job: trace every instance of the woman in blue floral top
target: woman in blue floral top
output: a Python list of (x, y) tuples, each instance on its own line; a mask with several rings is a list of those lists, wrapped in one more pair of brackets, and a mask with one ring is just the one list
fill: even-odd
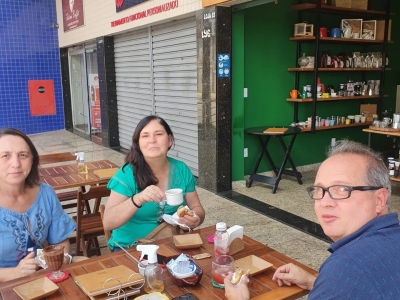
[(39, 155), (30, 139), (23, 133), (16, 129), (9, 128), (0, 130), (0, 234), (1, 238), (0, 249), (0, 278), (1, 282), (32, 274), (37, 271), (38, 265), (35, 256), (37, 249), (42, 247), (46, 240), (51, 245), (60, 245), (65, 246), (64, 251), (68, 254), (70, 247), (68, 238), (75, 229), (75, 223), (64, 211), (53, 189), (49, 185), (39, 182)]

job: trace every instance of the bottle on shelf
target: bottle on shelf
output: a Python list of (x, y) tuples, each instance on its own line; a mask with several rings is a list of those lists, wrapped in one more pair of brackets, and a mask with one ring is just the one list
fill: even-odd
[(323, 83), (321, 83), (319, 76), (317, 79), (317, 85), (320, 85), (321, 87), (321, 93), (325, 93), (325, 88)]
[(227, 226), (225, 222), (220, 222), (216, 224), (216, 231), (214, 235), (214, 254), (215, 256), (224, 255), (229, 255), (229, 234), (227, 231)]
[(347, 88), (348, 96), (353, 96), (354, 88), (354, 82), (352, 78), (353, 77), (348, 77), (347, 84)]

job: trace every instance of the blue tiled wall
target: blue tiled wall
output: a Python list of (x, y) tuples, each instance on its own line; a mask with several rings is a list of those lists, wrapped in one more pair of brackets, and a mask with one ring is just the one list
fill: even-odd
[[(57, 28), (52, 28), (51, 24), (57, 22), (55, 0), (0, 0), (0, 128), (9, 127), (15, 127), (28, 134), (64, 129), (64, 117), (62, 101), (61, 76), (57, 32)], [(28, 80), (46, 80), (54, 80), (56, 107), (56, 114), (44, 116), (31, 116), (29, 103)]]

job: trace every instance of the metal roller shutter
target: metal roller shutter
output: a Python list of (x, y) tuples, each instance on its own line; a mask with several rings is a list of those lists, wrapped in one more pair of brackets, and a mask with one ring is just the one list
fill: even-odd
[(131, 145), (133, 131), (141, 119), (146, 116), (152, 114), (152, 82), (150, 57), (149, 48), (149, 38), (148, 29), (147, 29), (116, 36), (115, 35), (114, 42), (116, 79), (119, 135), (120, 144), (122, 148), (129, 149)]
[(195, 17), (189, 18), (159, 25), (147, 29), (119, 35), (114, 38), (116, 72), (119, 130), (119, 140), (122, 148), (129, 149), (131, 145), (131, 139), (134, 129), (139, 121), (144, 117), (151, 114), (158, 115), (166, 120), (174, 132), (175, 144), (174, 148), (169, 151), (168, 155), (183, 161), (189, 166), (195, 176), (198, 176), (198, 138), (197, 93), (197, 64), (196, 41), (196, 26)]
[(176, 158), (185, 162), (196, 177), (198, 174), (198, 132), (197, 109), (197, 64), (196, 41), (196, 23), (194, 17), (154, 26), (152, 30), (153, 65), (155, 113), (165, 119), (171, 127), (174, 133), (175, 139), (175, 147), (169, 151), (169, 156)]

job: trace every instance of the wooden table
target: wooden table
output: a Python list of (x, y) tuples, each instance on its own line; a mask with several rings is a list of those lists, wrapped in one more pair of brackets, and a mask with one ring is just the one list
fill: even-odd
[[(302, 185), (302, 177), (301, 173), (297, 171), (296, 167), (290, 155), (293, 146), (297, 136), (301, 131), (301, 129), (297, 127), (289, 127), (285, 132), (279, 133), (266, 133), (265, 130), (271, 127), (257, 127), (253, 128), (245, 129), (245, 133), (257, 137), (259, 142), (259, 155), (252, 172), (249, 178), (246, 182), (246, 187), (250, 188), (253, 181), (259, 181), (273, 186), (272, 191), (273, 195), (277, 189), (282, 176), (282, 174), (288, 175), (296, 177), (298, 183)], [(277, 139), (284, 153), (284, 157), (277, 168), (268, 150), (268, 146), (271, 136)], [(262, 159), (265, 156), (270, 166), (276, 177), (272, 177), (264, 175), (256, 174)], [(292, 136), (287, 146), (282, 138)], [(285, 168), (287, 161), (290, 165), (292, 170), (286, 170)]]
[[(367, 132), (369, 134), (368, 141), (368, 146), (370, 147), (371, 138), (371, 134), (377, 134), (391, 136), (396, 137), (400, 137), (400, 131), (382, 131), (370, 129), (363, 129), (363, 132)], [(392, 177), (391, 175), (390, 180), (398, 182), (400, 182), (400, 178), (398, 177)]]
[[(284, 264), (291, 262), (300, 266), (313, 274), (318, 274), (315, 270), (311, 269), (263, 244), (245, 236), (244, 239), (245, 248), (232, 256), (237, 259), (253, 254), (273, 264), (271, 268), (250, 278), (249, 287), (252, 299), (259, 300), (295, 299), (304, 295), (308, 294), (309, 291), (300, 288), (296, 286), (290, 286), (279, 287), (272, 277), (276, 269)], [(197, 260), (197, 262), (203, 269), (203, 275), (200, 283), (194, 286), (179, 287), (174, 284), (165, 270), (163, 274), (164, 278), (165, 289), (164, 293), (171, 298), (177, 297), (187, 293), (192, 293), (200, 300), (225, 299), (224, 290), (215, 288), (211, 284), (211, 267), (212, 257), (207, 259)], [(125, 265), (138, 273), (137, 264), (127, 255), (123, 251), (119, 251), (72, 264), (66, 268), (72, 276), (71, 277), (120, 265)], [(48, 299), (57, 300), (71, 299), (75, 300), (84, 299), (89, 299), (74, 282), (72, 277), (58, 284), (60, 289)], [(26, 277), (13, 280), (8, 282), (0, 283), (0, 300), (20, 300), (19, 296), (14, 292), (13, 287), (44, 276), (46, 270), (41, 270), (34, 274)], [(203, 241), (203, 246), (193, 249), (182, 250), (186, 253), (192, 255), (207, 252), (213, 254), (213, 244), (207, 243), (207, 236), (215, 232), (215, 226), (211, 226), (206, 228), (195, 231), (200, 234)], [(171, 237), (159, 241), (156, 243), (163, 246), (165, 252), (169, 252), (168, 256), (181, 253), (183, 251), (176, 248)], [(139, 257), (139, 253), (133, 248), (128, 250), (134, 257)]]
[(88, 174), (79, 174), (78, 171), (77, 164), (67, 164), (57, 166), (45, 167), (39, 168), (40, 177), (40, 181), (48, 184), (56, 190), (78, 187), (87, 185), (91, 185), (102, 184), (107, 183), (109, 179), (101, 179), (92, 172), (99, 169), (114, 168), (118, 167), (117, 165), (107, 160), (100, 160), (98, 161), (92, 161), (86, 163), (88, 170)]
[(368, 145), (370, 148), (371, 140), (371, 134), (378, 134), (383, 135), (396, 137), (400, 137), (400, 131), (386, 131), (378, 130), (368, 129), (364, 129), (361, 131), (366, 132), (369, 134), (368, 139)]

